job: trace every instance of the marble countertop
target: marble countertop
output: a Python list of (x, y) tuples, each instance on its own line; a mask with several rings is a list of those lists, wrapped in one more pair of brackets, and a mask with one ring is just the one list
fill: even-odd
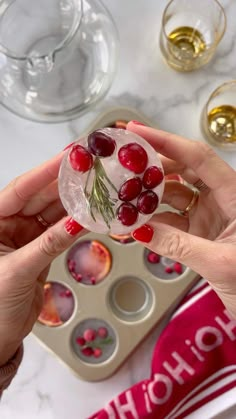
[[(236, 27), (235, 23), (236, 7), (236, 0), (221, 0), (228, 18), (228, 29), (212, 63), (197, 72), (186, 74), (176, 73), (165, 65), (160, 54), (158, 42), (162, 12), (167, 2), (154, 0), (106, 0), (104, 2), (113, 15), (120, 33), (121, 47), (121, 54), (118, 72), (112, 88), (104, 101), (91, 112), (79, 119), (68, 123), (53, 125), (38, 124), (18, 118), (3, 108), (0, 108), (0, 139), (2, 151), (0, 158), (1, 175), (0, 188), (14, 177), (38, 164), (56, 153), (80, 134), (99, 113), (110, 106), (127, 106), (135, 108), (147, 115), (159, 127), (188, 137), (204, 141), (200, 130), (199, 121), (201, 110), (209, 95), (218, 85), (235, 77), (236, 69)], [(94, 384), (81, 381), (75, 376), (51, 354), (40, 345), (32, 335), (25, 340), (25, 356), (17, 377), (3, 397), (0, 409), (0, 419), (84, 419), (108, 402), (112, 398), (127, 387), (149, 375), (152, 350), (159, 332), (158, 327), (115, 375), (106, 381)], [(236, 153), (216, 151), (236, 169)]]

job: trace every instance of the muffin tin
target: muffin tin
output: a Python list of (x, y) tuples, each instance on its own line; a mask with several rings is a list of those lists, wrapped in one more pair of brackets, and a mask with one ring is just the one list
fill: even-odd
[[(113, 374), (147, 335), (188, 290), (198, 278), (197, 274), (184, 266), (147, 250), (141, 244), (134, 242), (130, 236), (108, 236), (90, 233), (78, 241), (52, 263), (49, 275), (44, 288), (45, 298), (44, 307), (34, 328), (33, 332), (40, 341), (66, 364), (82, 379), (88, 381), (100, 381)], [(88, 132), (106, 126), (125, 125), (125, 121), (135, 119), (152, 126), (150, 121), (142, 115), (131, 109), (121, 108), (109, 110), (101, 116), (88, 128)], [(157, 211), (171, 210), (167, 206), (161, 205)]]

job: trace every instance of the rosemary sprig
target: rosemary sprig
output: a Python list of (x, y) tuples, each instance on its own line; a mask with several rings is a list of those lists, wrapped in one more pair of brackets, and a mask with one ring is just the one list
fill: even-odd
[[(114, 209), (113, 208), (117, 200), (110, 197), (110, 193), (105, 183), (105, 182), (111, 186), (114, 191), (118, 194), (117, 190), (113, 184), (107, 176), (103, 166), (100, 159), (97, 156), (94, 161), (93, 169), (92, 167), (88, 174), (84, 191), (89, 203), (90, 211), (92, 218), (96, 223), (95, 211), (99, 213), (103, 218), (109, 229), (110, 227), (110, 223), (115, 217)], [(90, 193), (87, 191), (88, 183), (91, 174), (92, 168), (95, 172), (92, 188)]]
[(102, 348), (103, 346), (110, 345), (114, 342), (113, 338), (108, 336), (107, 338), (99, 339), (100, 340), (90, 341), (89, 343), (85, 342), (87, 343), (83, 346), (89, 347), (88, 346), (92, 348)]

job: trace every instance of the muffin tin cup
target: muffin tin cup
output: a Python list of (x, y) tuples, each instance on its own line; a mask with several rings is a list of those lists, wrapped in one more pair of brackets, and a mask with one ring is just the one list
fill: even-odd
[[(78, 374), (80, 378), (89, 381), (100, 381), (113, 374), (118, 368), (165, 314), (191, 286), (196, 279), (196, 274), (188, 269), (177, 279), (166, 281), (151, 274), (146, 267), (144, 257), (144, 248), (136, 243), (129, 247), (129, 254), (127, 254), (127, 247), (115, 242), (109, 237), (89, 233), (85, 238), (100, 241), (110, 250), (113, 260), (112, 268), (106, 278), (96, 286), (86, 286), (75, 281), (66, 268), (65, 262), (68, 252), (65, 253), (55, 260), (51, 267), (50, 274), (48, 280), (55, 281), (60, 277), (60, 282), (69, 286), (77, 300), (74, 313), (65, 325), (54, 328), (37, 323), (34, 328), (34, 333), (41, 340), (58, 356)], [(87, 363), (75, 354), (71, 345), (71, 341), (75, 328), (82, 322), (92, 318), (104, 321), (114, 330), (117, 336), (115, 349), (111, 357), (104, 362), (93, 364)], [(117, 310), (117, 304), (114, 304), (114, 297), (112, 297), (119, 281), (124, 281), (124, 277), (145, 284), (145, 301), (140, 308), (128, 313), (126, 310)], [(146, 292), (152, 295), (147, 297)]]
[(111, 288), (109, 296), (109, 304), (111, 309), (114, 314), (119, 319), (129, 323), (130, 322), (134, 322), (143, 321), (146, 317), (150, 315), (155, 306), (154, 301), (154, 295), (152, 289), (142, 280), (136, 277), (126, 275), (126, 276), (117, 280)]
[[(134, 350), (168, 312), (173, 309), (179, 300), (191, 287), (198, 278), (196, 273), (186, 268), (178, 278), (165, 280), (154, 275), (147, 267), (145, 259), (145, 248), (140, 244), (135, 242), (127, 244), (122, 244), (108, 236), (90, 233), (84, 237), (79, 239), (77, 243), (90, 240), (100, 242), (111, 252), (112, 260), (110, 269), (106, 276), (98, 284), (88, 285), (75, 281), (68, 269), (67, 260), (72, 248), (65, 252), (52, 263), (48, 278), (48, 282), (59, 282), (70, 289), (75, 299), (74, 311), (69, 319), (62, 326), (50, 327), (37, 322), (33, 330), (34, 335), (50, 350), (75, 373), (82, 379), (88, 381), (102, 381), (114, 373)], [(94, 357), (82, 356), (75, 344), (75, 339), (82, 337), (84, 324), (97, 331), (99, 324), (106, 324), (111, 332), (114, 345), (102, 356)], [(150, 125), (150, 121), (135, 111), (123, 108), (109, 111), (88, 128), (88, 132), (111, 124), (116, 120), (126, 120), (135, 119)], [(162, 204), (157, 211), (161, 212), (172, 209)], [(99, 345), (105, 343), (98, 340)], [(100, 354), (96, 351), (96, 356)]]

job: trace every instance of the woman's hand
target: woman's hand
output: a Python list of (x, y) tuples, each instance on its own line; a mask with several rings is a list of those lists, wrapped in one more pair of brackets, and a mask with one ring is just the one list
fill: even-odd
[[(0, 365), (4, 364), (12, 357), (25, 336), (30, 332), (41, 310), (43, 302), (43, 286), (48, 273), (49, 267), (54, 258), (67, 249), (75, 240), (80, 235), (84, 234), (82, 227), (68, 217), (64, 218), (65, 212), (60, 202), (58, 194), (57, 179), (59, 167), (64, 153), (60, 153), (58, 156), (12, 181), (5, 189), (0, 192)], [(56, 224), (48, 229), (39, 222), (35, 216), (39, 213), (48, 224)]]
[(183, 179), (192, 185), (201, 179), (208, 188), (199, 192), (199, 197), (189, 212), (185, 215), (181, 214), (191, 202), (193, 197), (193, 190), (187, 186), (175, 181), (167, 181), (162, 201), (180, 212), (176, 213), (167, 212), (153, 216), (147, 226), (137, 230), (133, 233), (135, 240), (146, 241), (145, 246), (157, 253), (185, 264), (209, 281), (231, 314), (236, 318), (236, 172), (221, 159), (217, 155), (210, 147), (200, 142), (188, 140), (175, 135), (153, 129), (130, 122), (127, 128), (145, 138), (161, 155), (165, 174), (179, 173)]

